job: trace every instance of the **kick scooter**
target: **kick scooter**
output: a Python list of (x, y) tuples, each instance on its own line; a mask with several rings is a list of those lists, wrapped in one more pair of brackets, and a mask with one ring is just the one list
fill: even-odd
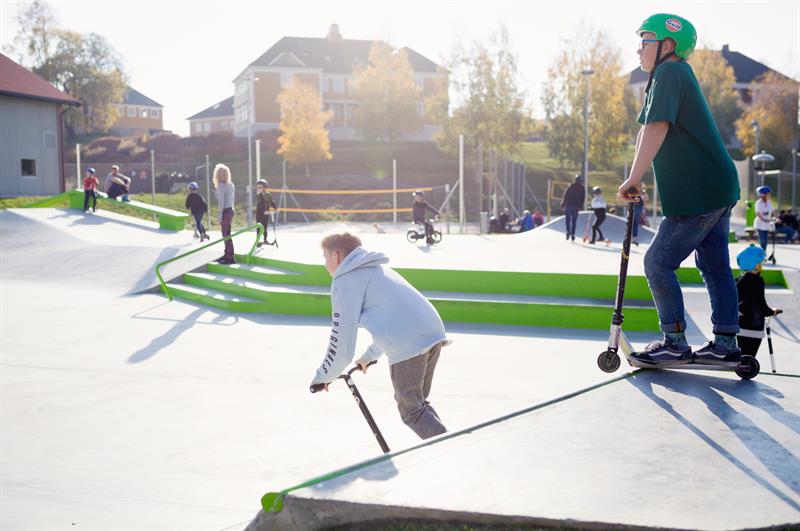
[[(632, 233), (634, 202), (628, 204), (625, 238), (623, 242), (620, 267), (615, 305), (611, 323), (608, 348), (598, 356), (597, 361), (598, 366), (603, 372), (611, 373), (617, 370), (622, 362), (617, 351), (621, 350), (630, 366), (652, 369), (695, 370), (712, 370), (735, 371), (740, 378), (748, 380), (755, 377), (760, 372), (760, 365), (754, 356), (742, 355), (740, 362), (731, 362), (724, 365), (709, 364), (694, 360), (689, 363), (676, 364), (667, 362), (667, 363), (646, 364), (630, 356), (635, 352), (632, 345), (622, 330), (623, 318), (622, 311), (627, 274)], [(635, 193), (635, 187), (628, 190), (629, 195)]]
[[(389, 453), (390, 449), (366, 405), (351, 376), (353, 372), (360, 370), (357, 365), (337, 378), (343, 379), (349, 388), (353, 397), (377, 440), (381, 448), (384, 453)], [(317, 384), (310, 387), (311, 393), (315, 393), (324, 389), (326, 384)], [(366, 366), (369, 367), (373, 365), (378, 361), (372, 361)]]
[(274, 211), (269, 211), (270, 220), (270, 224), (272, 228), (272, 232), (273, 236), (272, 241), (269, 240), (268, 231), (269, 233), (269, 227), (265, 227), (265, 242), (258, 242), (257, 247), (261, 247), (264, 245), (274, 245), (277, 249), (279, 246), (277, 241), (276, 220), (276, 216)]

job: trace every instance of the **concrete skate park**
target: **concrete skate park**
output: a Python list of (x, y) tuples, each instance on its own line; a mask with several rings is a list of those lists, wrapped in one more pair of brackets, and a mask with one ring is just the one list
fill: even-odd
[[(740, 529), (800, 526), (800, 248), (777, 245), (778, 266), (766, 266), (767, 302), (785, 312), (772, 320), (775, 374), (765, 340), (758, 354), (762, 373), (748, 381), (731, 372), (635, 370), (624, 363), (614, 375), (599, 371), (595, 358), (606, 347), (624, 222), (611, 215), (604, 226), (610, 246), (565, 242), (561, 218), (525, 234), (448, 234), (434, 247), (406, 242), (404, 225), (343, 224), (278, 226), (279, 248), (263, 247), (247, 260), (255, 235), (248, 231), (234, 238), (239, 264), (222, 269), (209, 263), (223, 252), (221, 243), (166, 265), (161, 271), (174, 300), (162, 293), (154, 266), (200, 246), (189, 231), (165, 231), (158, 224), (100, 210), (92, 216), (71, 209), (33, 208), (0, 211), (2, 306), (0, 313), (3, 465), (0, 519), (1, 529), (380, 529), (397, 522), (454, 523), (491, 527)], [(422, 444), (397, 415), (385, 360), (354, 379), (392, 451), (384, 456), (342, 381), (332, 385), (328, 393), (310, 395), (308, 385), (327, 345), (330, 324), (319, 242), (324, 231), (356, 232), (369, 249), (385, 252), (394, 266), (438, 306), (453, 344), (444, 348), (430, 397), (450, 432)], [(658, 336), (641, 262), (652, 234), (645, 230), (631, 253), (631, 288), (625, 313), (630, 338), (639, 346)], [(708, 297), (690, 258), (682, 267), (690, 342), (696, 349), (712, 337)], [(370, 340), (362, 331), (357, 352)], [(731, 244), (731, 258), (746, 244)]]

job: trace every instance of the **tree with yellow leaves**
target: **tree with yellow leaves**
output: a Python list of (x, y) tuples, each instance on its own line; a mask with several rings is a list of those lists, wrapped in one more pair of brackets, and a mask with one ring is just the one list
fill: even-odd
[(760, 126), (760, 148), (778, 157), (779, 161), (785, 160), (795, 141), (797, 119), (798, 115), (798, 87), (797, 83), (774, 72), (769, 72), (760, 79), (761, 85), (754, 97), (753, 104), (743, 112), (736, 124), (737, 135), (742, 142), (742, 151), (748, 156), (753, 155), (755, 150), (755, 140), (752, 124), (756, 120)]
[[(635, 121), (631, 105), (626, 105), (626, 91), (627, 77), (623, 77), (622, 60), (620, 50), (610, 44), (611, 39), (602, 32), (581, 26), (572, 39), (564, 41), (562, 49), (548, 73), (548, 77), (544, 84), (542, 100), (549, 125), (545, 133), (550, 155), (562, 163), (570, 163), (577, 167), (583, 159), (583, 110), (585, 94), (589, 88), (589, 154), (590, 166), (595, 169), (611, 167), (617, 155), (622, 153), (631, 139), (630, 124)], [(581, 73), (586, 70), (593, 70), (589, 80)]]
[(325, 126), (333, 114), (329, 111), (323, 111), (321, 99), (317, 91), (310, 85), (300, 82), (293, 82), (277, 96), (277, 100), (281, 113), (279, 128), (282, 134), (278, 139), (279, 147), (277, 154), (282, 156), (289, 164), (305, 164), (306, 176), (309, 176), (308, 164), (323, 160), (328, 160), (332, 159), (329, 136)]
[(354, 113), (354, 125), (366, 141), (398, 141), (418, 131), (421, 126), (421, 117), (418, 110), (420, 99), (420, 92), (415, 83), (414, 72), (404, 50), (395, 50), (383, 42), (374, 42), (369, 53), (369, 64), (356, 70), (349, 87), (359, 104)]
[(697, 49), (691, 56), (689, 60), (702, 91), (707, 101), (713, 117), (722, 136), (726, 142), (730, 141), (735, 131), (734, 123), (741, 113), (738, 103), (738, 96), (734, 88), (735, 76), (733, 69), (724, 58), (721, 52), (707, 49)]

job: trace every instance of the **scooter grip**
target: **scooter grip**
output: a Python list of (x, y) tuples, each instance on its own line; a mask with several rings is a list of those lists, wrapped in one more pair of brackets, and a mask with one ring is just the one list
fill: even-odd
[(320, 391), (324, 390), (325, 386), (325, 384), (313, 384), (315, 385), (311, 385), (309, 389), (312, 394)]

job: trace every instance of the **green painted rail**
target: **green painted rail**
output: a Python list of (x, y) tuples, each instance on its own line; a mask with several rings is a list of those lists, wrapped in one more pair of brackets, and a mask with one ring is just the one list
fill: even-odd
[(263, 234), (264, 228), (259, 222), (240, 230), (230, 235), (208, 243), (190, 251), (161, 262), (155, 266), (155, 272), (160, 284), (162, 291), (167, 295), (169, 300), (173, 300), (173, 297), (168, 287), (161, 274), (161, 268), (168, 264), (187, 257), (212, 246), (225, 241), (245, 232), (256, 229), (256, 238), (248, 254), (244, 256), (246, 262), (250, 260), (255, 249)]

